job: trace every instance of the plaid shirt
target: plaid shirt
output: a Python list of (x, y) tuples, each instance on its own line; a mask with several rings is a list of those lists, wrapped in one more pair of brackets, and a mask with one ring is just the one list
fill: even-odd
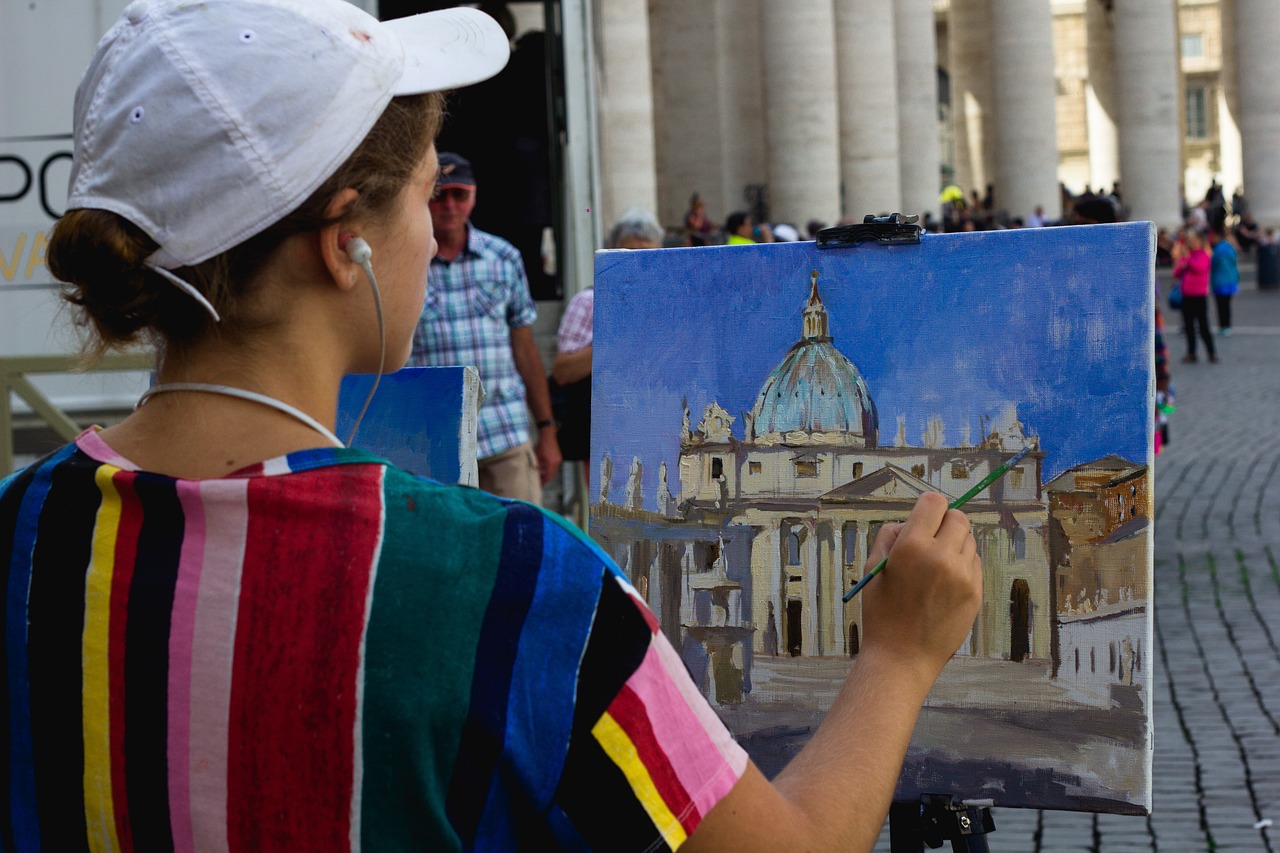
[(559, 325), (557, 339), (558, 352), (569, 353), (580, 350), (592, 344), (593, 338), (593, 321), (594, 289), (590, 287), (574, 296), (567, 307)]
[(436, 257), (431, 263), (425, 304), (414, 338), (410, 365), (473, 365), (478, 369), (484, 390), (478, 424), (478, 458), (488, 458), (529, 440), (529, 429), (525, 387), (515, 365), (511, 343), (510, 330), (531, 325), (536, 320), (536, 307), (529, 292), (521, 255), (509, 242), (468, 225), (467, 245), (457, 258), (449, 262)]

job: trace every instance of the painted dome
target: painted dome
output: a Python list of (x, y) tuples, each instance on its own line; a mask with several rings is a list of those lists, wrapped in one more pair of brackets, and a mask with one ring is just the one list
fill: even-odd
[(832, 344), (826, 311), (818, 295), (816, 270), (812, 279), (810, 296), (803, 312), (803, 335), (767, 377), (755, 402), (749, 439), (789, 443), (856, 444), (875, 447), (878, 428), (877, 412), (865, 382), (855, 365)]

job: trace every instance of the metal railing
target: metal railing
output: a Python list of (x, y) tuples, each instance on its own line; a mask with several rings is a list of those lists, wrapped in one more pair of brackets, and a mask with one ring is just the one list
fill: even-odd
[(151, 352), (109, 354), (86, 366), (81, 355), (0, 356), (0, 476), (5, 476), (14, 469), (14, 447), (12, 395), (21, 398), (41, 420), (47, 424), (62, 438), (70, 442), (83, 429), (43, 394), (27, 377), (31, 374), (77, 373), (109, 371), (151, 370), (156, 360)]

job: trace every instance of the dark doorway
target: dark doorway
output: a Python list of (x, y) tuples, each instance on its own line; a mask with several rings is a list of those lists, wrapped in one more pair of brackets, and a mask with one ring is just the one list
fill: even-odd
[(851, 622), (849, 626), (849, 655), (852, 657), (858, 655), (860, 648), (859, 629), (856, 623)]
[[(563, 62), (558, 31), (548, 36), (545, 28), (522, 34), (514, 43), (511, 59), (505, 69), (492, 79), (450, 93), (445, 124), (437, 141), (437, 151), (455, 151), (471, 161), (477, 182), (477, 204), (471, 220), (475, 227), (509, 240), (521, 253), (534, 300), (555, 300), (562, 296), (560, 279), (543, 259), (544, 230), (558, 234), (561, 176), (558, 139), (564, 125)], [(460, 5), (454, 0), (379, 0), (380, 17), (384, 20)], [(479, 7), (493, 16), (513, 37), (515, 20), (504, 2), (481, 2)], [(545, 21), (555, 27), (558, 3), (551, 0), (545, 4)]]
[(787, 601), (786, 638), (788, 655), (799, 656), (802, 651), (802, 601), (792, 599)]
[(1010, 595), (1010, 661), (1021, 662), (1030, 655), (1030, 596), (1028, 582), (1023, 579), (1016, 579), (1012, 585)]

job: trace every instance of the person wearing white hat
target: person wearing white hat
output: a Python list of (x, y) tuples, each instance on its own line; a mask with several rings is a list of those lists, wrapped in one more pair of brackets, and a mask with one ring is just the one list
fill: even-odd
[(770, 785), (726, 732), (637, 594), (611, 561), (562, 520), (528, 504), (411, 476), (333, 435), (338, 389), (343, 373), (395, 370), (406, 361), (434, 247), (430, 215), (443, 91), (495, 74), (510, 49), (500, 28), (480, 11), (455, 8), (382, 24), (343, 0), (159, 0), (132, 4), (101, 42), (76, 95), (71, 192), (46, 253), (98, 351), (143, 340), (157, 347), (156, 383), (126, 420), (96, 429), (0, 482), (6, 748), (0, 752), (0, 833), (10, 849), (337, 850), (676, 849), (869, 848), (883, 819), (921, 700), (973, 622), (981, 572), (965, 517), (926, 494), (903, 528), (886, 526), (870, 559), (893, 549), (889, 567), (864, 596), (866, 644), (847, 687), (809, 747)]

